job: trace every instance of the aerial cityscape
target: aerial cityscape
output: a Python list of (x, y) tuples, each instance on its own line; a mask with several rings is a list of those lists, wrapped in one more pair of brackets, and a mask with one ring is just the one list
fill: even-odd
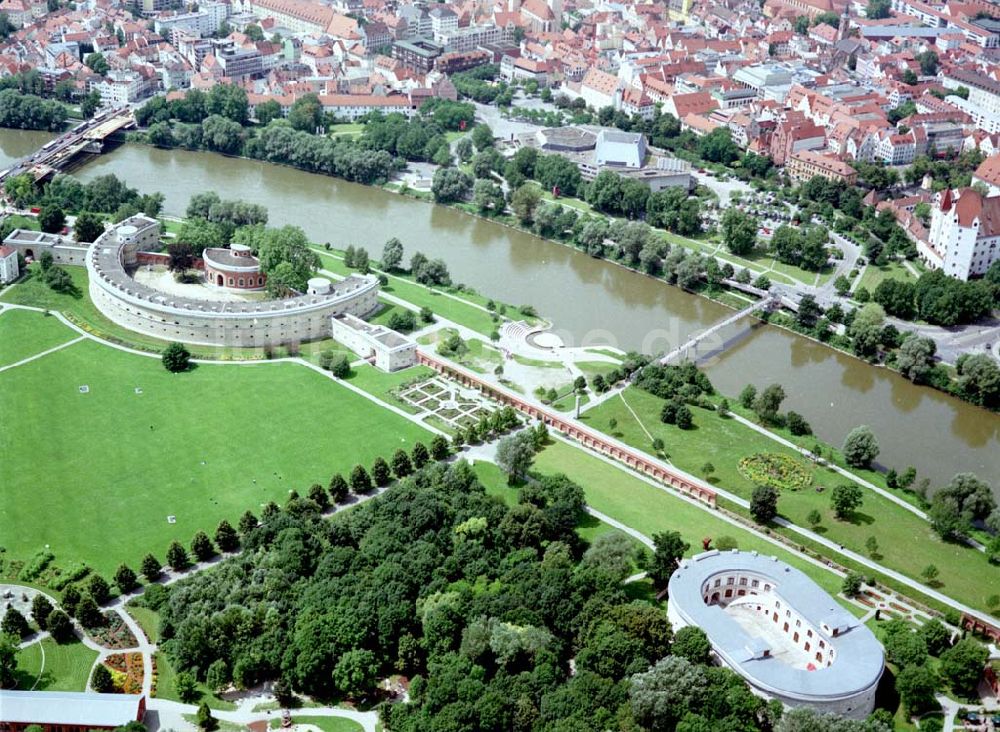
[(0, 732), (267, 732), (855, 732), (1000, 730), (1000, 4), (986, 0), (454, 0), (0, 0)]

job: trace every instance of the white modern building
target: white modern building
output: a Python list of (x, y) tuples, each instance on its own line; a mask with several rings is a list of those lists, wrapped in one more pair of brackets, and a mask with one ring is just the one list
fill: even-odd
[(638, 168), (643, 166), (647, 152), (646, 140), (644, 135), (640, 133), (633, 133), (603, 128), (597, 134), (594, 152), (594, 161), (597, 166), (618, 166), (628, 168)]
[(690, 189), (693, 181), (690, 164), (685, 161), (652, 152), (643, 134), (593, 126), (569, 126), (556, 128), (544, 128), (531, 133), (522, 133), (517, 136), (518, 144), (562, 155), (576, 164), (584, 180), (591, 181), (602, 171), (609, 170), (621, 176), (639, 181), (655, 192), (670, 187), (680, 187)]
[(967, 99), (951, 95), (946, 100), (971, 116), (976, 127), (992, 134), (1000, 131), (1000, 83), (990, 77), (975, 71), (955, 69), (944, 74), (942, 80), (945, 87), (949, 89), (964, 87), (970, 91)]
[(674, 630), (687, 626), (699, 626), (706, 634), (719, 661), (744, 678), (754, 692), (765, 698), (779, 700), (787, 706), (804, 706), (853, 719), (863, 719), (874, 710), (876, 690), (884, 668), (884, 651), (872, 632), (802, 572), (776, 559), (753, 552), (711, 550), (683, 561), (668, 582), (668, 615)]
[[(399, 370), (415, 365), (417, 361), (416, 342), (391, 329), (378, 325), (371, 324), (349, 314), (345, 313), (331, 317), (331, 333), (333, 338), (363, 358), (371, 360), (378, 369), (388, 372)], [(316, 283), (310, 281), (309, 291), (313, 292), (314, 286), (323, 287), (317, 278)], [(330, 282), (323, 280), (328, 288)]]
[(946, 191), (937, 194), (932, 212), (927, 243), (918, 243), (918, 252), (925, 263), (932, 268), (941, 269), (948, 275), (964, 280), (984, 274), (993, 262), (1000, 258), (1000, 195), (984, 196), (973, 187)]

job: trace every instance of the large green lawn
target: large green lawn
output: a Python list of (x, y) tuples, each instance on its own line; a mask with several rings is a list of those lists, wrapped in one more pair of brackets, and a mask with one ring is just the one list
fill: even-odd
[(98, 654), (78, 641), (64, 644), (58, 644), (48, 638), (22, 650), (18, 656), (18, 688), (45, 691), (84, 691), (94, 662)]
[[(800, 526), (810, 527), (808, 516), (812, 510), (818, 510), (823, 518), (815, 532), (863, 554), (868, 554), (865, 541), (872, 536), (876, 538), (878, 550), (874, 559), (917, 580), (926, 566), (933, 564), (940, 570), (938, 589), (972, 606), (987, 610), (987, 599), (1000, 584), (1000, 568), (989, 563), (984, 554), (959, 544), (943, 542), (933, 532), (929, 523), (872, 491), (864, 490), (864, 503), (849, 521), (836, 519), (830, 506), (832, 487), (849, 481), (827, 468), (813, 466), (803, 458), (798, 458), (811, 472), (814, 484), (799, 491), (783, 491), (779, 501), (779, 513)], [(611, 399), (585, 414), (584, 419), (597, 429), (611, 433), (610, 419), (618, 420), (613, 431), (617, 437), (641, 450), (653, 453), (649, 434), (664, 440), (664, 457), (682, 469), (710, 480), (715, 485), (749, 500), (754, 484), (738, 472), (737, 466), (741, 457), (760, 452), (797, 456), (793, 451), (729, 418), (722, 418), (715, 412), (693, 407), (694, 429), (684, 430), (660, 422), (659, 415), (663, 400), (633, 387), (623, 392), (625, 399), (642, 421), (641, 427), (620, 397)], [(705, 463), (711, 463), (715, 471), (708, 475), (702, 470)]]
[(0, 312), (0, 366), (7, 366), (40, 353), (76, 338), (78, 334), (53, 317), (32, 311), (10, 309)]
[(246, 509), (257, 511), (268, 501), (284, 502), (292, 488), (304, 493), (313, 482), (325, 485), (334, 472), (347, 472), (358, 462), (370, 467), (374, 458), (431, 437), (424, 429), (298, 364), (203, 365), (186, 374), (168, 374), (158, 360), (124, 353), (86, 340), (0, 374), (0, 478), (4, 499), (0, 504), (0, 523), (8, 556), (26, 558), (48, 543), (58, 562), (81, 560), (107, 575), (123, 560), (135, 566), (148, 550), (162, 557), (171, 539), (187, 544), (199, 528), (211, 533), (222, 518), (235, 522)]
[(563, 473), (583, 487), (587, 504), (602, 513), (650, 537), (659, 532), (671, 530), (680, 532), (686, 542), (690, 544), (688, 556), (701, 552), (703, 537), (733, 536), (741, 550), (756, 550), (764, 554), (772, 555), (804, 571), (831, 594), (839, 591), (841, 580), (837, 575), (716, 516), (662, 489), (658, 488), (583, 450), (556, 440), (536, 456), (535, 469), (544, 474)]

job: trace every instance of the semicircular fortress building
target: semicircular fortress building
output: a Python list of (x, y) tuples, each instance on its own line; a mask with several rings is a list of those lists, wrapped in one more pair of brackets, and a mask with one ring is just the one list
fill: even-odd
[(873, 633), (863, 623), (841, 607), (836, 600), (802, 572), (773, 557), (737, 550), (722, 552), (712, 550), (683, 561), (668, 582), (668, 615), (675, 630), (690, 625), (700, 627), (706, 634), (719, 661), (743, 677), (757, 695), (780, 700), (786, 706), (805, 706), (850, 718), (863, 719), (874, 710), (876, 690), (884, 668), (884, 651)]

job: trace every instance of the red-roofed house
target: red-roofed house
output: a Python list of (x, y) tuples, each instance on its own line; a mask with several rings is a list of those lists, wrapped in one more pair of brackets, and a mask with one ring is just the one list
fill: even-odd
[(664, 103), (661, 111), (672, 115), (681, 120), (685, 119), (689, 114), (704, 115), (718, 108), (718, 102), (709, 91), (684, 94), (675, 94), (669, 97)]
[(989, 195), (1000, 195), (1000, 155), (995, 154), (985, 159), (979, 166), (971, 178), (973, 183), (981, 183), (989, 188)]

